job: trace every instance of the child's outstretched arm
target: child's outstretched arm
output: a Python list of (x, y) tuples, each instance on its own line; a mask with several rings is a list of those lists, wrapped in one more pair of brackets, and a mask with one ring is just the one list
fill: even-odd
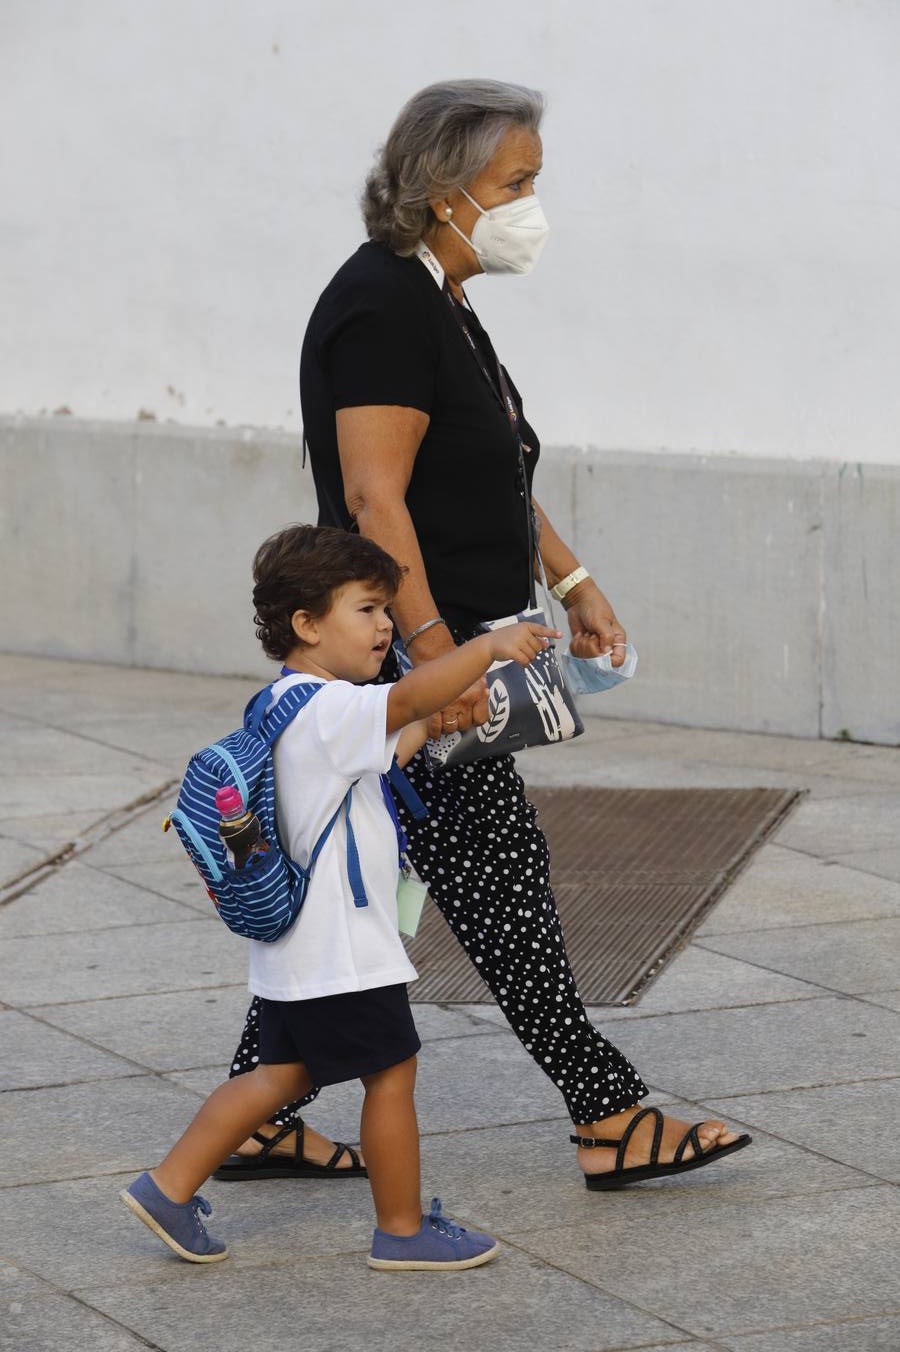
[(523, 622), (481, 634), (451, 652), (415, 668), (392, 686), (387, 700), (387, 731), (391, 733), (441, 710), (466, 690), (497, 660), (513, 660), (526, 667), (544, 647), (550, 638), (561, 638), (560, 631), (545, 626)]

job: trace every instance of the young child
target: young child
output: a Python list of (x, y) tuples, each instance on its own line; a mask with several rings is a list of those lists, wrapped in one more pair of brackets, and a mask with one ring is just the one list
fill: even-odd
[(380, 778), (396, 759), (404, 764), (426, 739), (425, 720), (463, 693), (499, 658), (527, 665), (557, 631), (528, 623), (482, 634), (449, 654), (416, 668), (394, 684), (373, 684), (393, 639), (389, 608), (404, 571), (390, 556), (365, 538), (334, 529), (295, 525), (264, 542), (254, 561), (256, 629), (267, 655), (285, 664), (273, 698), (298, 679), (323, 685), (276, 742), (274, 754), (277, 817), (282, 845), (293, 858), (304, 863), (324, 826), (352, 786), (350, 813), (369, 905), (355, 906), (347, 877), (346, 830), (341, 816), (318, 857), (302, 910), (292, 928), (275, 943), (250, 942), (249, 990), (261, 998), (260, 1063), (253, 1071), (230, 1079), (213, 1092), (163, 1162), (119, 1194), (128, 1207), (183, 1259), (215, 1263), (228, 1255), (225, 1244), (209, 1235), (201, 1218), (211, 1207), (195, 1191), (222, 1161), (277, 1109), (318, 1086), (359, 1078), (365, 1090), (360, 1129), (377, 1219), (368, 1264), (379, 1269), (447, 1270), (481, 1265), (497, 1254), (493, 1237), (457, 1226), (444, 1217), (436, 1199), (429, 1214), (422, 1216), (414, 1088), (418, 1042), (405, 985), (417, 976), (399, 937), (397, 923), (398, 843)]

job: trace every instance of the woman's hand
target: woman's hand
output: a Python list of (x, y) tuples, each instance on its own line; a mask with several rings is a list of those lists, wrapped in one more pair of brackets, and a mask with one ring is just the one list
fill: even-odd
[(467, 731), (472, 727), (486, 722), (489, 716), (488, 701), (488, 687), (485, 679), (481, 678), (446, 708), (428, 719), (428, 737), (435, 739), (444, 734)]
[(625, 630), (616, 618), (611, 604), (592, 579), (586, 579), (575, 587), (566, 599), (567, 614), (572, 635), (570, 651), (573, 656), (579, 658), (592, 658), (611, 652), (611, 664), (615, 667), (622, 665), (626, 656), (625, 648), (626, 638)]
[[(427, 720), (428, 736), (434, 740), (444, 734), (467, 731), (473, 726), (486, 722), (489, 716), (488, 703), (488, 689), (486, 680), (482, 677), (441, 711), (433, 715)], [(434, 626), (412, 644), (409, 655), (415, 667), (455, 649), (455, 644), (448, 630), (443, 626)]]

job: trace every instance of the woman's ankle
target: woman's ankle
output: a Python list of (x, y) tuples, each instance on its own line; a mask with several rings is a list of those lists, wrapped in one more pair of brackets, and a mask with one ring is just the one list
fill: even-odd
[(629, 1119), (639, 1110), (639, 1104), (635, 1104), (591, 1123), (576, 1124), (574, 1128), (575, 1134), (593, 1139), (602, 1138), (610, 1134), (610, 1127), (615, 1132), (615, 1128), (626, 1124)]

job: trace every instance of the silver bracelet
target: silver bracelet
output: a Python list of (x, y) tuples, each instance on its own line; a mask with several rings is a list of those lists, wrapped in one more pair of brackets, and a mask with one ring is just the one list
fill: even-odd
[(408, 652), (410, 644), (421, 635), (436, 625), (446, 625), (446, 622), (440, 615), (425, 622), (412, 631), (405, 639), (401, 640), (404, 650)]

